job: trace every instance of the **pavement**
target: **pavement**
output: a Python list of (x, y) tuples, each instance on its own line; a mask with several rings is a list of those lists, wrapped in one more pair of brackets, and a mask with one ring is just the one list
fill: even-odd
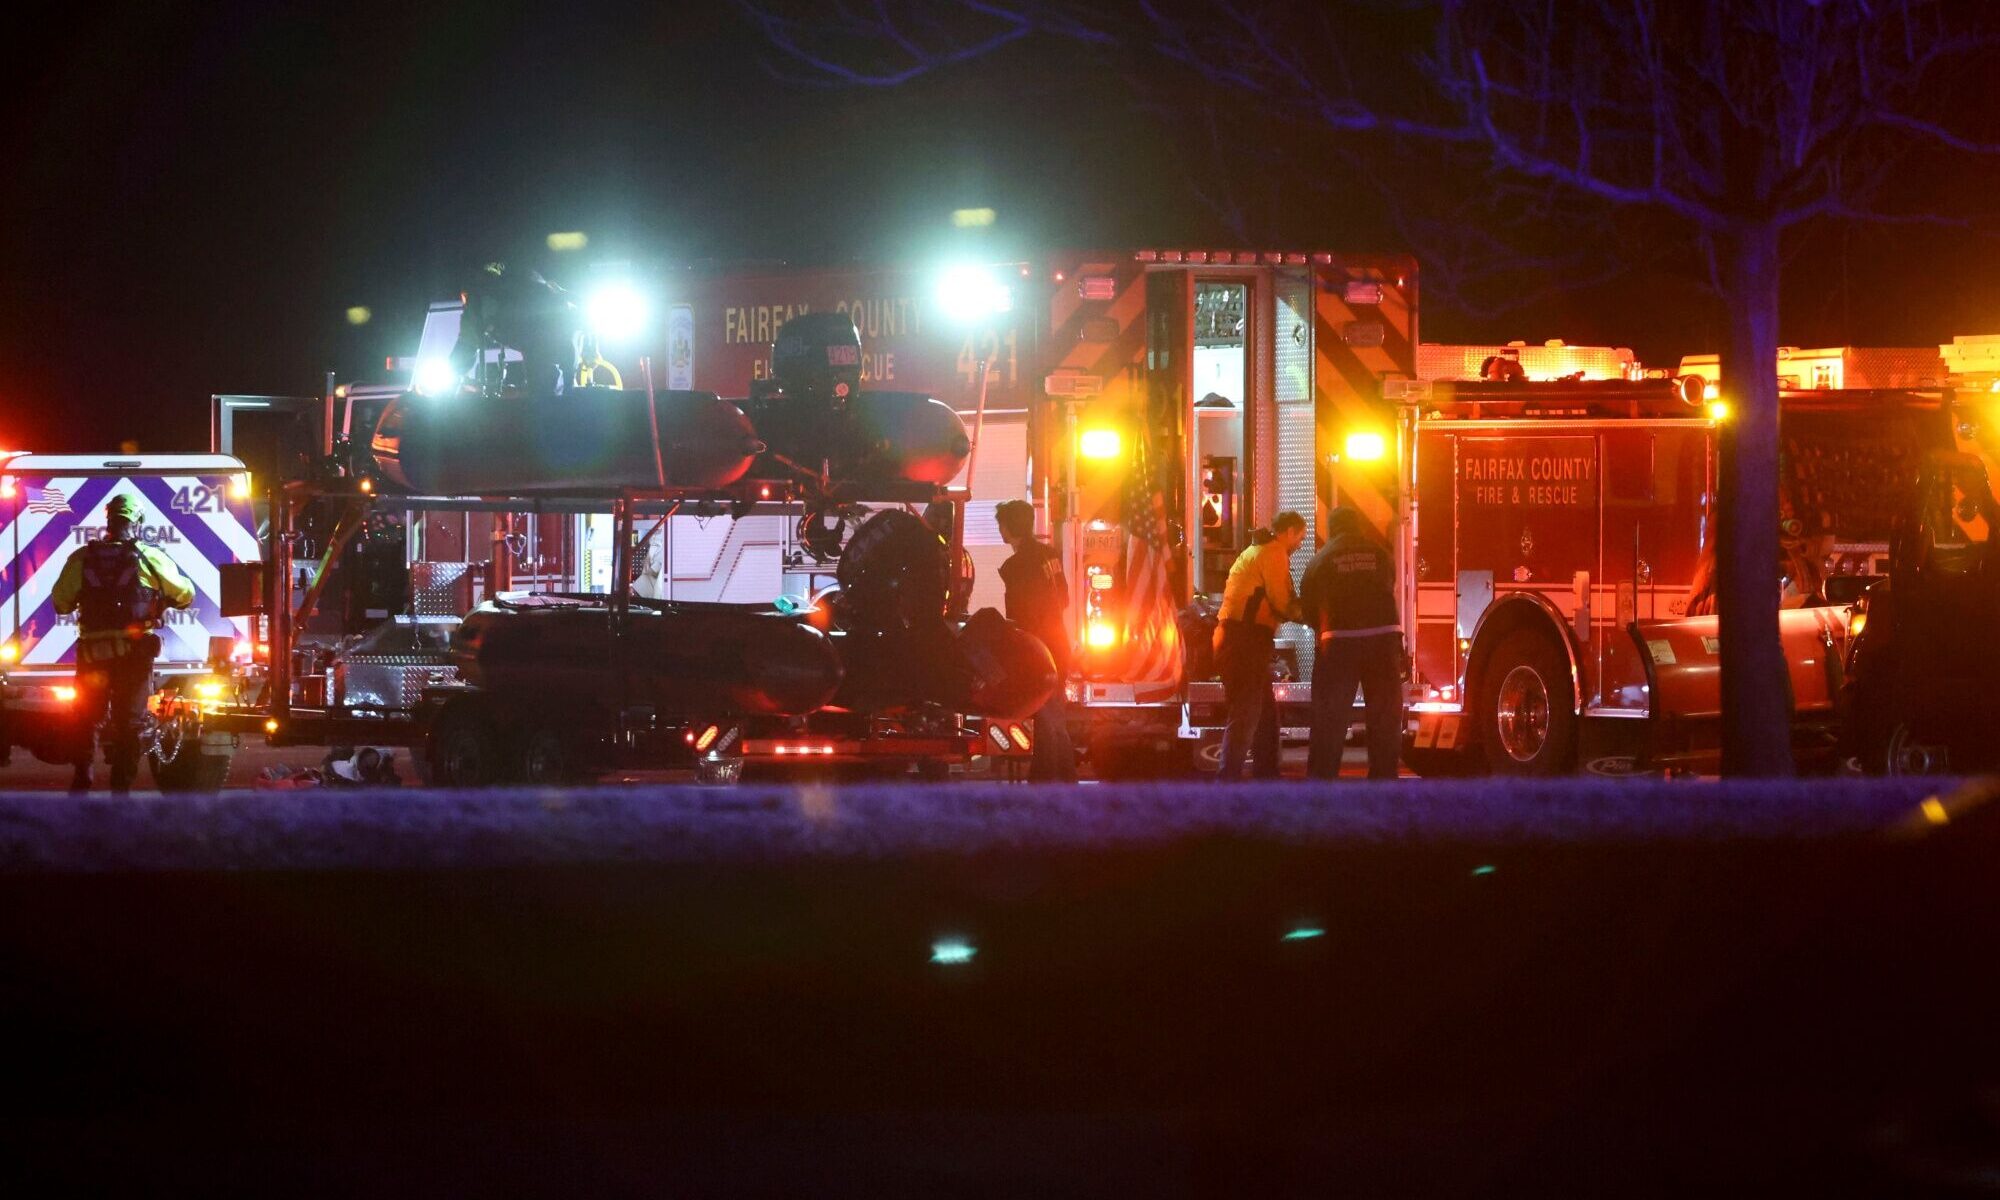
[(1787, 780), (1700, 785), (1634, 780), (1265, 782), (1219, 787), (1212, 783), (1060, 785), (904, 783), (700, 786), (686, 784), (475, 791), (337, 788), (119, 797), (0, 793), (0, 871), (319, 870), (510, 868), (587, 864), (758, 863), (1012, 852), (1104, 851), (1225, 837), (1259, 839), (1286, 846), (1393, 846), (1455, 842), (1611, 846), (1864, 836), (1886, 832), (1945, 809), (1935, 780)]
[(0, 1025), (15, 1033), (0, 1087), (0, 1176), (11, 1194), (1226, 1196), (1881, 1195), (1988, 1194), (2000, 1171), (2000, 1048), (1990, 1010), (2000, 987), (2000, 910), (1991, 901), (2000, 816), (1992, 788), (1910, 780), (1680, 783), (1569, 779), (1365, 784), (677, 786), (477, 792), (328, 790), (125, 798), (0, 794)]

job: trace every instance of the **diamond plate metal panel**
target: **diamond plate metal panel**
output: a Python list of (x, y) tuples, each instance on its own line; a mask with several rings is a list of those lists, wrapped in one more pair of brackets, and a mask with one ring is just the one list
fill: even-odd
[[(1311, 374), (1314, 359), (1312, 294), (1308, 277), (1287, 273), (1276, 280), (1271, 328), (1275, 344), (1273, 391), (1276, 403), (1275, 460), (1277, 464), (1276, 509), (1298, 511), (1316, 526), (1316, 425)], [(1292, 648), (1303, 679), (1310, 680), (1316, 641), (1310, 631), (1296, 625), (1281, 626), (1277, 641)], [(1311, 536), (1291, 558), (1294, 577), (1299, 578), (1314, 552), (1316, 539)]]
[(335, 677), (336, 704), (411, 711), (416, 708), (425, 688), (457, 681), (457, 669), (439, 656), (413, 655), (348, 655), (337, 662)]
[(418, 562), (410, 565), (410, 581), (412, 612), (420, 620), (441, 620), (462, 618), (471, 608), (471, 565), (463, 562)]

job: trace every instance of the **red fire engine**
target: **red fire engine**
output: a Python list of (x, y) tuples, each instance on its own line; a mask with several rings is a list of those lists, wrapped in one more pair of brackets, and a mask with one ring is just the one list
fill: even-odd
[[(1714, 425), (1729, 418), (1711, 358), (1688, 360), (1675, 380), (1629, 363), (1621, 372), (1581, 369), (1592, 348), (1570, 347), (1541, 368), (1557, 380), (1492, 373), (1479, 382), (1390, 384), (1402, 418), (1405, 618), (1414, 652), (1412, 760), (1422, 769), (1452, 769), (1480, 762), (1498, 771), (1543, 773), (1573, 764), (1700, 765), (1712, 759), (1719, 716), (1719, 628), (1699, 602), (1689, 608), (1713, 540)], [(1797, 377), (1782, 378), (1781, 564), (1786, 600), (1780, 619), (1798, 747), (1809, 752), (1834, 749), (1849, 603), (1884, 569), (1891, 528), (1926, 452), (1950, 448), (1968, 427), (1933, 353), (1847, 349), (1790, 353)]]

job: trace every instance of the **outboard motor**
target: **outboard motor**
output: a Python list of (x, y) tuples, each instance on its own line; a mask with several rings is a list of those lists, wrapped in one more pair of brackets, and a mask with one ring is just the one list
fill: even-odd
[(843, 663), (842, 686), (835, 703), (863, 712), (930, 702), (961, 713), (1019, 719), (1036, 712), (1059, 682), (1051, 655), (1038, 639), (987, 608), (977, 613), (958, 631), (947, 621), (948, 563), (945, 540), (919, 518), (901, 510), (884, 510), (867, 519), (850, 540), (837, 569), (841, 587), (836, 613), (842, 634), (835, 640)]

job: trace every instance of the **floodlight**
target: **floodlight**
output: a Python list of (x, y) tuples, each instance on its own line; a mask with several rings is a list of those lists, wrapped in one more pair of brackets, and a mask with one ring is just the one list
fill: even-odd
[(937, 301), (947, 319), (959, 323), (972, 323), (1012, 310), (1012, 290), (1001, 282), (989, 268), (971, 265), (962, 265), (947, 269), (939, 279), (936, 292)]
[(413, 375), (413, 388), (424, 395), (439, 396), (456, 392), (460, 383), (460, 374), (445, 357), (427, 357), (419, 360)]
[(635, 337), (644, 331), (650, 320), (650, 304), (638, 291), (626, 284), (610, 284), (592, 293), (586, 305), (586, 314), (591, 330), (605, 341), (622, 341)]

